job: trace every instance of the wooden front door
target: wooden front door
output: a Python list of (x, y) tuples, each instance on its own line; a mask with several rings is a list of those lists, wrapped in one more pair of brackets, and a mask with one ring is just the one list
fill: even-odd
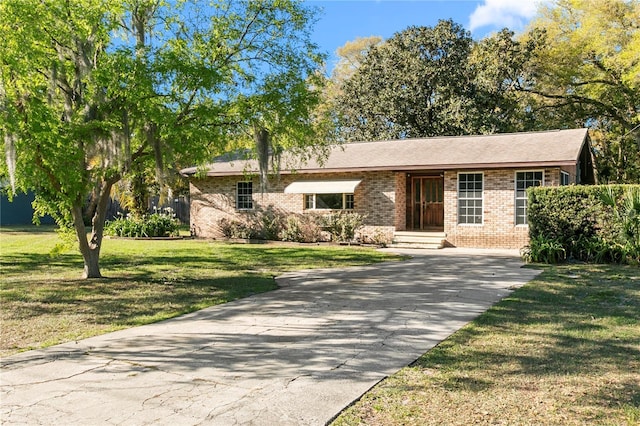
[(441, 176), (419, 176), (411, 178), (411, 199), (412, 201), (411, 222), (413, 230), (442, 230), (444, 226), (444, 204), (443, 200), (444, 180)]

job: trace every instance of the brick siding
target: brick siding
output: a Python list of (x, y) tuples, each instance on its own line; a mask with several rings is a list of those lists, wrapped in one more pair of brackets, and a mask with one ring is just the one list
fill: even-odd
[[(366, 241), (376, 237), (390, 240), (395, 230), (406, 230), (406, 189), (407, 173), (401, 172), (381, 171), (377, 172), (301, 174), (282, 175), (271, 184), (267, 192), (260, 194), (258, 178), (252, 178), (254, 192), (253, 197), (254, 211), (239, 211), (235, 208), (236, 200), (236, 183), (245, 180), (239, 176), (192, 179), (190, 183), (191, 199), (191, 225), (197, 236), (209, 238), (221, 238), (221, 233), (217, 223), (223, 218), (240, 220), (247, 218), (256, 211), (272, 210), (283, 213), (314, 214), (328, 212), (323, 210), (304, 210), (304, 194), (284, 194), (284, 189), (292, 182), (302, 180), (363, 179), (354, 192), (354, 211), (365, 216), (365, 226), (359, 236)], [(445, 171), (444, 176), (444, 201), (445, 207), (444, 230), (447, 235), (447, 244), (452, 246), (486, 248), (520, 248), (528, 243), (528, 226), (515, 224), (515, 169), (501, 170), (476, 170), (484, 174), (483, 211), (483, 223), (478, 225), (457, 224), (457, 187), (458, 171)], [(557, 186), (560, 182), (560, 168), (544, 168), (544, 186)], [(465, 174), (474, 170), (464, 170)]]
[[(515, 175), (517, 170), (510, 169), (506, 170), (482, 170), (446, 171), (444, 184), (445, 214), (445, 230), (448, 245), (459, 247), (492, 248), (502, 248), (519, 249), (529, 243), (528, 225), (515, 225)], [(458, 224), (457, 209), (457, 185), (459, 172), (467, 173), (482, 172), (484, 176), (483, 207), (483, 224)], [(560, 168), (544, 169), (544, 186), (558, 186), (560, 181)], [(529, 170), (543, 170), (541, 169), (525, 169)]]
[(191, 201), (191, 226), (197, 236), (208, 238), (222, 238), (218, 223), (223, 218), (239, 220), (248, 219), (250, 215), (258, 211), (272, 210), (280, 213), (305, 214), (330, 213), (326, 210), (304, 210), (304, 194), (285, 194), (284, 189), (292, 182), (302, 180), (320, 180), (363, 179), (354, 192), (354, 212), (365, 215), (364, 224), (360, 237), (367, 240), (382, 236), (390, 241), (394, 230), (396, 184), (394, 172), (368, 172), (366, 173), (331, 173), (296, 175), (281, 175), (275, 182), (271, 182), (267, 192), (261, 194), (259, 190), (259, 182), (257, 178), (248, 179), (253, 182), (253, 197), (254, 209), (250, 211), (241, 211), (236, 209), (236, 183), (245, 179), (238, 176), (191, 179), (190, 185)]

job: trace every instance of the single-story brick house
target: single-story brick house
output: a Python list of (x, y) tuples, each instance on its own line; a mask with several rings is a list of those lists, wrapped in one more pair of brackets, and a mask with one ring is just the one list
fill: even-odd
[(197, 236), (212, 238), (220, 237), (219, 221), (223, 218), (240, 220), (252, 212), (269, 208), (302, 215), (346, 210), (366, 215), (363, 236), (383, 233), (398, 240), (414, 240), (419, 236), (437, 236), (442, 244), (461, 247), (494, 248), (520, 248), (528, 243), (526, 188), (530, 186), (551, 186), (595, 183), (595, 178), (588, 129), (550, 131), (475, 136), (445, 137), (350, 143), (333, 148), (324, 162), (308, 161), (290, 169), (284, 169), (264, 194), (260, 192), (256, 161), (228, 161), (220, 159), (207, 166), (205, 176), (194, 167), (182, 170), (183, 175), (190, 176), (191, 225)]

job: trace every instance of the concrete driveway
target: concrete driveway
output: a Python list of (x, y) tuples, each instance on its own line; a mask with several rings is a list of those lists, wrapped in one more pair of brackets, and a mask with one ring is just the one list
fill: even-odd
[(404, 250), (414, 256), (411, 260), (344, 269), (292, 273), (278, 278), (281, 289), (158, 323), (4, 358), (1, 366), (0, 413), (2, 424), (129, 425), (323, 425), (382, 379), (410, 363), (520, 285), (532, 279), (539, 272), (523, 268), (514, 253), (446, 249), (437, 251)]

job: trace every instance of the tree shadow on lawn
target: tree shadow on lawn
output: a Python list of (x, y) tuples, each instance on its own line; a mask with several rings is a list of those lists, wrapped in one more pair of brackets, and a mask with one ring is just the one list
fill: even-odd
[[(121, 271), (130, 270), (130, 274), (137, 275), (140, 270), (135, 268), (142, 266), (168, 267), (172, 266), (217, 269), (226, 269), (233, 270), (237, 269), (238, 262), (228, 259), (221, 259), (201, 254), (177, 255), (158, 255), (141, 253), (143, 254), (119, 255), (112, 254), (101, 256), (100, 265), (104, 277), (117, 276)], [(38, 272), (48, 272), (52, 271), (67, 272), (77, 271), (78, 275), (82, 275), (83, 261), (80, 254), (68, 253), (56, 255), (37, 253), (22, 253), (11, 255), (3, 255), (0, 261), (0, 267), (5, 275), (32, 275)]]
[[(275, 281), (270, 276), (252, 274), (172, 281), (159, 280), (152, 274), (141, 273), (134, 277), (116, 277), (91, 280), (65, 280), (54, 285), (50, 282), (46, 287), (29, 291), (4, 291), (3, 302), (7, 309), (14, 311), (7, 316), (13, 319), (21, 316), (26, 320), (44, 315), (67, 314), (76, 314), (80, 318), (97, 324), (108, 325), (112, 324), (124, 326), (137, 325), (190, 312), (208, 306), (227, 302), (277, 288)], [(29, 305), (25, 310), (20, 305)]]
[[(347, 265), (364, 265), (389, 260), (390, 256), (375, 251), (340, 247), (317, 249), (313, 246), (305, 247), (235, 245), (225, 244), (207, 244), (203, 242), (194, 250), (189, 247), (177, 245), (172, 248), (170, 244), (181, 242), (177, 241), (164, 246), (160, 250), (118, 253), (106, 252), (101, 255), (100, 266), (104, 276), (112, 276), (121, 271), (146, 266), (150, 268), (174, 267), (199, 269), (203, 267), (230, 271), (247, 270), (272, 270), (277, 267), (278, 272), (289, 271), (307, 266), (315, 266), (330, 267)], [(5, 275), (32, 274), (39, 271), (49, 272), (53, 271), (78, 270), (78, 274), (82, 274), (83, 260), (79, 253), (67, 253), (52, 255), (45, 253), (14, 253), (0, 256), (0, 267)], [(139, 269), (132, 269), (129, 273), (135, 275)]]
[[(519, 289), (487, 311), (469, 326), (465, 327), (412, 364), (414, 368), (426, 371), (438, 370), (444, 372), (441, 385), (448, 390), (485, 391), (495, 386), (503, 386), (507, 383), (518, 383), (525, 387), (527, 379), (545, 381), (558, 379), (579, 381), (593, 390), (577, 399), (588, 404), (613, 405), (628, 404), (636, 408), (640, 407), (640, 358), (637, 353), (640, 343), (640, 279), (637, 268), (620, 266), (606, 267), (584, 265), (580, 267), (565, 266), (549, 268), (534, 281)], [(609, 386), (603, 386), (602, 380), (613, 379)]]
[(0, 258), (0, 269), (4, 276), (32, 275), (39, 272), (49, 272), (52, 270), (58, 270), (61, 272), (67, 269), (78, 270), (78, 276), (82, 273), (83, 264), (82, 257), (78, 254), (61, 254), (53, 256), (49, 254), (35, 253), (28, 253), (6, 254), (4, 252)]

